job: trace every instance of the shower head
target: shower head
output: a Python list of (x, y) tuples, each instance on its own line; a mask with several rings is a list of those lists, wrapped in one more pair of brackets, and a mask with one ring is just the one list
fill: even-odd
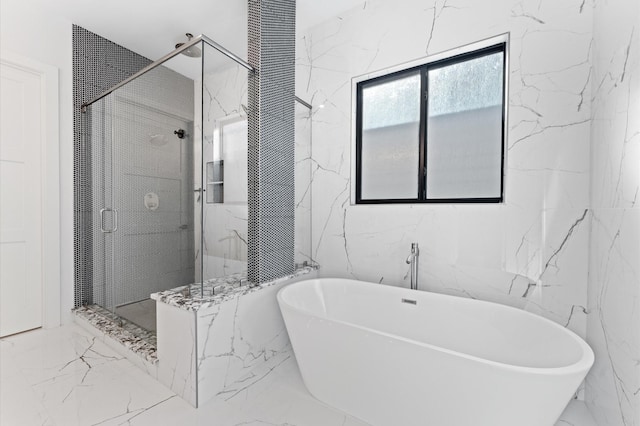
[[(192, 46), (181, 52), (184, 55), (189, 57), (198, 58), (202, 56), (202, 54), (201, 49), (195, 46)], [(187, 41), (190, 41), (193, 37), (193, 35), (189, 33), (186, 33)], [(176, 50), (177, 49), (183, 45), (185, 44), (183, 43), (177, 43), (175, 46)]]

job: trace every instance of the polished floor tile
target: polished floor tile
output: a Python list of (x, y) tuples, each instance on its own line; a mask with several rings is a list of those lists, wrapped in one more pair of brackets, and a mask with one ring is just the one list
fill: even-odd
[[(93, 336), (74, 325), (50, 330), (39, 330), (0, 340), (2, 351), (2, 383), (0, 387), (1, 425), (13, 425), (47, 424), (64, 425), (89, 425), (123, 417), (129, 417), (163, 401), (176, 396)], [(11, 399), (24, 401), (25, 405), (35, 405), (42, 421), (34, 422), (24, 419), (24, 411), (16, 403), (10, 403)], [(11, 382), (5, 380), (5, 371), (10, 371)], [(14, 387), (17, 382), (24, 384), (22, 388)]]
[[(220, 397), (196, 410), (79, 326), (73, 324), (53, 329), (32, 331), (0, 340), (0, 426), (58, 425), (62, 426), (109, 425), (149, 426), (194, 425), (238, 426), (245, 425), (332, 426), (367, 426), (363, 422), (319, 402), (308, 393), (302, 381), (293, 354), (272, 370), (261, 372), (262, 378), (253, 384)], [(595, 426), (583, 403), (573, 402), (556, 426)]]
[(584, 403), (581, 401), (573, 401), (567, 408), (555, 426), (597, 426), (597, 425)]

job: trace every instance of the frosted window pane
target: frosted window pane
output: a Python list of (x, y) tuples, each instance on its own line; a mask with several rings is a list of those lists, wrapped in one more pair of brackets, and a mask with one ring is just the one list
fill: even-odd
[(418, 195), (419, 138), (420, 100), (420, 73), (413, 73), (407, 77), (374, 86), (364, 88), (362, 92), (363, 123), (361, 153), (362, 164), (361, 173), (361, 199), (415, 199)]
[(501, 178), (503, 91), (503, 54), (499, 53), (428, 71), (428, 84), (429, 90), (427, 128), (427, 171), (426, 176), (427, 198), (496, 198), (501, 196)]
[(502, 105), (503, 71), (503, 53), (501, 52), (446, 66), (429, 70), (429, 115), (433, 116), (471, 110), (493, 106)]
[(420, 89), (420, 75), (416, 72), (405, 77), (381, 84), (374, 85), (364, 88), (362, 92), (363, 124), (364, 130), (415, 122), (419, 121), (420, 111), (419, 97), (417, 95)]

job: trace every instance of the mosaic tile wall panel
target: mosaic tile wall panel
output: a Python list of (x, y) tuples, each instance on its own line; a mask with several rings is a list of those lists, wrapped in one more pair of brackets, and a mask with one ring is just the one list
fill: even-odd
[[(89, 107), (84, 114), (78, 106), (92, 99), (150, 63), (144, 58), (78, 27), (74, 31), (76, 89), (78, 139), (76, 165), (77, 195), (78, 205), (76, 221), (76, 305), (95, 303), (108, 308), (147, 299), (151, 293), (194, 282), (194, 266), (193, 135), (194, 87), (192, 80), (164, 66), (158, 66)], [(103, 234), (100, 228), (101, 221), (106, 229), (117, 227), (117, 231)], [(102, 208), (118, 209), (116, 213), (99, 214)], [(181, 137), (175, 133), (181, 128), (185, 136)], [(201, 63), (195, 60), (192, 66), (199, 68)]]
[(74, 159), (74, 269), (74, 307), (93, 302), (93, 287), (94, 269), (104, 269), (104, 262), (101, 255), (94, 258), (92, 191), (91, 144), (87, 143), (87, 134), (83, 130), (83, 122), (87, 117), (80, 112), (82, 104), (92, 99), (111, 87), (148, 65), (151, 61), (135, 53), (78, 26), (74, 24), (72, 39), (73, 49)]
[(295, 198), (294, 190), (295, 146), (294, 106), (295, 74), (295, 0), (249, 0), (249, 39), (248, 62), (259, 71), (249, 74), (249, 131), (249, 188), (248, 203), (249, 219), (248, 223), (249, 237), (248, 270), (249, 281), (264, 282), (292, 273), (294, 268)]

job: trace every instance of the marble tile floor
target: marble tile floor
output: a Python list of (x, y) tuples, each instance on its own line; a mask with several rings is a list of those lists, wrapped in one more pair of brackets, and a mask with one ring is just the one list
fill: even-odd
[[(232, 395), (227, 395), (198, 409), (192, 407), (79, 326), (72, 324), (47, 330), (41, 329), (0, 339), (0, 426), (60, 425), (65, 426), (105, 425), (154, 425), (207, 425), (226, 426), (237, 425), (339, 426), (367, 426), (363, 422), (325, 405), (314, 399), (304, 387), (293, 355), (281, 364), (262, 380)], [(583, 404), (579, 402), (572, 402), (556, 426), (595, 426)]]
[(147, 299), (141, 301), (120, 306), (115, 309), (115, 313), (121, 317), (130, 321), (147, 330), (155, 332), (156, 330), (156, 301), (151, 299)]

